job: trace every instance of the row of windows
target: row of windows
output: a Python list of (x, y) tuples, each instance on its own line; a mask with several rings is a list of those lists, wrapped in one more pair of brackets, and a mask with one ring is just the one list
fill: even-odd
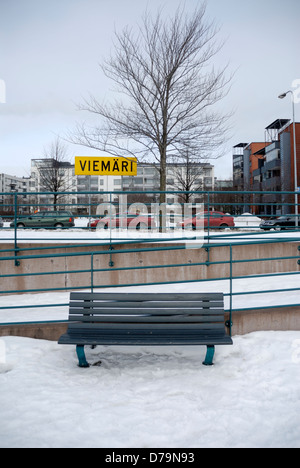
[[(76, 186), (76, 184), (81, 187), (85, 187), (88, 189), (90, 185), (93, 187), (104, 186), (104, 179), (98, 179), (98, 177), (94, 177), (92, 176), (90, 180), (85, 176), (78, 176), (78, 179), (74, 179), (72, 182), (72, 186)], [(158, 183), (158, 178), (153, 179), (138, 177), (134, 177), (132, 178), (123, 178), (123, 185), (129, 185), (132, 183), (135, 185), (148, 185), (146, 184), (154, 185)], [(204, 184), (211, 185), (212, 183), (212, 177), (206, 177), (203, 179), (199, 179), (195, 180), (195, 184), (200, 184), (204, 182)], [(113, 181), (114, 186), (122, 186), (122, 179), (118, 178)], [(175, 179), (173, 178), (167, 178), (167, 185), (175, 185)], [(38, 182), (35, 180), (31, 180), (29, 184), (31, 188), (38, 186)]]

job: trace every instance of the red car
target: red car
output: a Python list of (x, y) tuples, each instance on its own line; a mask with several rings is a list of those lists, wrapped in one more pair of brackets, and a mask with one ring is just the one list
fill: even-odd
[(138, 214), (126, 213), (124, 214), (119, 214), (110, 218), (109, 216), (99, 219), (93, 220), (90, 225), (91, 228), (106, 229), (111, 228), (109, 227), (115, 228), (144, 229), (150, 229), (156, 227), (155, 221), (151, 215), (143, 214)]
[(183, 222), (179, 223), (179, 227), (183, 229), (200, 229), (209, 227), (212, 228), (217, 228), (221, 229), (230, 227), (230, 228), (234, 227), (234, 220), (232, 216), (216, 211), (209, 211), (211, 212), (204, 211), (206, 212), (201, 212), (190, 218), (184, 220)]

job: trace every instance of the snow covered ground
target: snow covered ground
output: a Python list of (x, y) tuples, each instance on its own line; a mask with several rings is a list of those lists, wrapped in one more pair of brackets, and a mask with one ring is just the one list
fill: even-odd
[(212, 368), (201, 365), (205, 352), (205, 347), (98, 347), (93, 350), (88, 348), (86, 352), (88, 360), (92, 363), (103, 362), (86, 370), (78, 367), (74, 346), (60, 346), (56, 343), (17, 337), (3, 337), (0, 341), (0, 447), (99, 447), (138, 448), (257, 447), (300, 447), (300, 332), (257, 332), (247, 335), (234, 337), (234, 346), (220, 346), (216, 348), (215, 364)]

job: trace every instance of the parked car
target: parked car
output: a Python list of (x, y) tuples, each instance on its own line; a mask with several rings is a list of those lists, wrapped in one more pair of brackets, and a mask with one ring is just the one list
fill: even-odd
[(111, 227), (114, 228), (150, 229), (155, 227), (156, 225), (154, 218), (148, 214), (135, 213), (137, 214), (129, 213), (124, 213), (111, 217), (108, 216), (100, 219), (96, 219), (92, 221), (88, 227), (102, 229), (100, 228), (107, 229)]
[(198, 229), (210, 227), (211, 228), (217, 228), (222, 229), (230, 227), (231, 228), (235, 226), (234, 219), (231, 215), (225, 214), (221, 212), (215, 211), (209, 211), (211, 212), (204, 211), (206, 212), (201, 212), (190, 218), (188, 218), (178, 224), (178, 227), (181, 227), (183, 229)]
[[(42, 211), (26, 217), (20, 217), (16, 219), (17, 228), (66, 228), (75, 227), (74, 218), (72, 213), (68, 211)], [(10, 223), (10, 227), (15, 227), (15, 221)]]
[(3, 220), (0, 216), (0, 228), (3, 228), (4, 224)]
[[(259, 227), (264, 230), (269, 230), (273, 229), (278, 231), (288, 229), (295, 229), (296, 225), (296, 220), (295, 216), (281, 216), (277, 218), (271, 218), (262, 222)], [(300, 226), (300, 217), (299, 220), (298, 226)]]

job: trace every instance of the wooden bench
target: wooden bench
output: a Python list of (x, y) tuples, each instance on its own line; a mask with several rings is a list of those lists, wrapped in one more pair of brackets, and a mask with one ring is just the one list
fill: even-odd
[(60, 344), (75, 344), (80, 367), (89, 367), (84, 350), (84, 345), (207, 345), (207, 352), (203, 365), (212, 365), (216, 345), (232, 345), (232, 338), (226, 334), (224, 319), (224, 301), (222, 293), (102, 293), (90, 293), (72, 292), (70, 298), (69, 323), (67, 333), (61, 336), (58, 342)]

